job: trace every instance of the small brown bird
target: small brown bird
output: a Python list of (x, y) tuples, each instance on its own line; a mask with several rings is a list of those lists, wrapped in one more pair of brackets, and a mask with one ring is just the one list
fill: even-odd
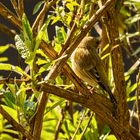
[(104, 90), (109, 94), (110, 98), (112, 103), (116, 103), (116, 100), (111, 91), (109, 87), (107, 76), (103, 65), (101, 60), (96, 50), (99, 44), (99, 40), (97, 38), (89, 37), (85, 37), (74, 51), (72, 54), (71, 58), (72, 64), (72, 68), (76, 75), (81, 79), (86, 82), (90, 85), (94, 87), (98, 84)]

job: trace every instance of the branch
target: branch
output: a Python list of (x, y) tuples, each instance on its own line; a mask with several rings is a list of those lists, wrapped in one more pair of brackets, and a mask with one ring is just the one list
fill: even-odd
[(24, 11), (24, 4), (23, 0), (18, 0), (18, 8), (20, 20), (22, 18)]
[[(40, 105), (38, 105), (34, 120), (34, 124), (33, 135), (37, 140), (40, 140), (40, 138), (42, 127), (43, 120), (44, 112), (46, 105), (46, 104), (48, 100), (48, 94), (45, 92), (43, 92), (40, 97), (41, 99), (37, 100), (39, 101), (38, 104)], [(45, 93), (45, 96), (42, 98), (42, 97)]]
[(2, 32), (7, 34), (9, 37), (14, 38), (14, 37), (16, 33), (16, 31), (9, 28), (7, 26), (0, 23), (0, 31), (2, 31)]
[(61, 112), (61, 116), (57, 124), (55, 132), (55, 136), (54, 140), (58, 140), (58, 136), (60, 132), (61, 128), (62, 125), (64, 121), (65, 115), (66, 114), (64, 110), (62, 108)]
[(43, 7), (43, 8), (37, 17), (32, 27), (33, 32), (36, 34), (42, 25), (44, 20), (45, 15), (50, 8), (51, 6), (55, 4), (57, 0), (51, 0), (48, 4), (48, 1), (46, 1)]
[(65, 98), (65, 99), (73, 101), (82, 105), (83, 106), (88, 108), (96, 113), (100, 118), (101, 119), (107, 124), (108, 124), (115, 135), (118, 139), (119, 140), (120, 140), (121, 137), (123, 139), (121, 140), (125, 140), (127, 138), (131, 138), (129, 139), (134, 140), (133, 136), (132, 135), (125, 127), (125, 126), (120, 125), (120, 123), (110, 114), (112, 114), (111, 109), (112, 109), (112, 105), (110, 101), (106, 98), (96, 93), (92, 93), (90, 97), (91, 98), (86, 98), (82, 96), (77, 93), (67, 90), (62, 89), (64, 88), (57, 87), (53, 85), (50, 85), (46, 83), (43, 83), (41, 86), (41, 90), (45, 92), (43, 93), (48, 93), (53, 94), (60, 97)]
[(79, 120), (79, 122), (75, 131), (71, 139), (72, 140), (74, 140), (76, 136), (76, 135), (78, 132), (79, 128), (80, 128), (85, 116), (86, 112), (87, 111), (84, 111), (81, 116)]
[(23, 127), (19, 124), (6, 112), (0, 104), (0, 112), (3, 116), (12, 126), (16, 128), (16, 130), (22, 133), (27, 139), (32, 140), (36, 140), (36, 138), (31, 135), (26, 129), (23, 128), (25, 127)]
[(19, 28), (21, 31), (22, 26), (21, 25), (21, 21), (16, 17), (14, 13), (13, 13), (6, 7), (0, 2), (0, 15), (2, 16), (11, 23), (15, 26)]
[[(89, 19), (89, 20), (85, 25), (79, 34), (78, 34), (76, 39), (74, 39), (74, 40), (66, 50), (63, 54), (62, 52), (62, 58), (64, 59), (60, 59), (62, 60), (56, 62), (56, 63), (50, 71), (47, 76), (46, 80), (50, 79), (54, 79), (59, 73), (61, 69), (65, 64), (65, 63), (71, 54), (78, 45), (80, 42), (88, 32), (101, 17), (107, 10), (108, 9), (111, 7), (114, 2), (114, 0), (108, 0), (104, 6), (96, 12), (96, 14)], [(41, 96), (40, 103), (39, 101), (38, 108), (41, 108), (43, 103), (44, 106), (44, 101), (46, 100), (43, 100), (48, 98), (48, 94), (44, 93)], [(43, 116), (43, 114), (41, 115), (38, 111), (36, 115), (37, 118), (42, 117), (38, 121), (37, 123), (40, 123), (41, 127), (42, 125), (42, 121), (39, 121), (42, 120)], [(35, 120), (35, 124), (37, 127), (36, 122)], [(47, 103), (47, 100), (46, 101)], [(91, 105), (92, 107), (92, 104)]]
[(28, 79), (20, 79), (6, 78), (1, 78), (0, 80), (0, 84), (13, 83), (11, 84), (15, 83), (20, 84), (23, 82), (27, 82), (26, 83), (31, 81)]
[(120, 41), (118, 38), (119, 38), (119, 34), (115, 18), (116, 16), (115, 10), (113, 8), (110, 12), (110, 25), (108, 29), (110, 33), (110, 38), (111, 44), (110, 44), (112, 48), (111, 52), (112, 64), (113, 73), (115, 85), (115, 95), (118, 102), (118, 108), (117, 110), (119, 115), (116, 116), (119, 118), (117, 118), (120, 122), (121, 125), (124, 126), (129, 129), (129, 113), (127, 104), (127, 100), (126, 85), (124, 75), (124, 70), (122, 54), (121, 50)]
[(19, 15), (18, 6), (16, 0), (10, 0), (15, 11), (17, 15)]
[(112, 5), (114, 2), (114, 0), (108, 0), (105, 4), (105, 5), (100, 8), (95, 14), (96, 15), (94, 15), (89, 19), (81, 30), (78, 34), (77, 36), (71, 43), (64, 53), (60, 57), (64, 58), (62, 59), (61, 60), (56, 62), (52, 69), (50, 71), (48, 75), (47, 76), (48, 79), (53, 79), (58, 75), (61, 70), (61, 69), (74, 50), (79, 44), (84, 37), (90, 30), (94, 25), (101, 17)]

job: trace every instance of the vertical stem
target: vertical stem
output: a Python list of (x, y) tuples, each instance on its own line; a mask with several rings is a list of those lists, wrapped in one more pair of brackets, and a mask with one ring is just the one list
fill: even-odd
[[(129, 132), (129, 115), (127, 103), (126, 89), (125, 82), (124, 74), (123, 61), (121, 49), (119, 37), (118, 26), (117, 27), (116, 17), (119, 12), (119, 11), (115, 9), (115, 7), (114, 5), (106, 14), (106, 26), (107, 34), (111, 48), (111, 52), (112, 66), (114, 79), (115, 87), (115, 96), (117, 100), (118, 103), (116, 116), (115, 116), (118, 121), (119, 121), (120, 125), (125, 126), (126, 126), (126, 130), (127, 128)], [(104, 1), (106, 0), (102, 0), (102, 3), (106, 2)]]
[(40, 140), (40, 138), (42, 127), (43, 118), (44, 114), (43, 116), (44, 112), (48, 99), (48, 94), (46, 93), (42, 93), (40, 97), (39, 104), (38, 102), (38, 107), (36, 112), (34, 124), (33, 136), (38, 140)]
[(23, 0), (18, 0), (18, 5), (19, 17), (22, 18), (24, 11), (24, 4)]
[(117, 99), (118, 103), (117, 116), (116, 116), (118, 121), (119, 121), (122, 126), (126, 126), (126, 127), (129, 131), (129, 115), (127, 103), (126, 88), (124, 74), (123, 61), (121, 47), (120, 45), (119, 34), (117, 26), (115, 19), (115, 16), (117, 16), (113, 7), (111, 12), (110, 10), (109, 17), (110, 15), (110, 26), (109, 30), (110, 34), (110, 40), (112, 48), (111, 54), (112, 62), (113, 73), (115, 85), (115, 95)]
[(137, 79), (137, 84), (136, 97), (136, 106), (138, 118), (138, 128), (140, 134), (140, 117), (139, 104), (140, 106), (139, 101), (140, 91), (140, 87), (139, 82), (140, 84), (140, 70), (139, 68), (139, 72), (137, 76), (137, 77), (136, 81)]

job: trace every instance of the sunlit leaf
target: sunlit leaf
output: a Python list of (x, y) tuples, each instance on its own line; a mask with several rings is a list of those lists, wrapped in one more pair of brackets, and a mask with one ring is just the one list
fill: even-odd
[(12, 118), (16, 121), (18, 122), (17, 114), (17, 110), (15, 110), (7, 106), (3, 105), (2, 104), (3, 109), (11, 116), (12, 114)]
[(134, 84), (129, 87), (127, 87), (127, 93), (128, 95), (134, 91), (135, 89), (136, 91), (137, 86), (140, 85), (140, 83), (138, 84), (136, 83)]
[(56, 39), (57, 43), (61, 44), (64, 43), (64, 42), (66, 38), (66, 33), (64, 27), (55, 26), (56, 34)]
[(0, 62), (4, 62), (8, 61), (8, 58), (6, 57), (0, 57)]
[(20, 67), (9, 64), (4, 63), (0, 63), (0, 70), (11, 71), (13, 71), (21, 75), (24, 75), (30, 79), (30, 77), (25, 71), (24, 73), (24, 69), (23, 71)]
[(34, 48), (33, 39), (32, 29), (28, 20), (25, 14), (23, 14), (22, 21), (23, 32), (24, 42), (27, 47), (30, 51), (33, 51)]
[(114, 135), (111, 135), (107, 136), (106, 140), (117, 140), (117, 139)]
[(52, 105), (51, 107), (47, 108), (46, 112), (45, 113), (45, 114), (52, 110), (63, 103), (63, 102), (66, 100), (62, 99), (61, 100)]
[(4, 53), (9, 47), (9, 45), (4, 45), (6, 46), (0, 46), (0, 54)]

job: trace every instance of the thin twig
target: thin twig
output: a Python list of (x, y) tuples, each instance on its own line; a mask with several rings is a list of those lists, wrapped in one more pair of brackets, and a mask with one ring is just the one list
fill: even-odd
[(140, 89), (140, 84), (139, 86), (140, 80), (140, 67), (139, 69), (139, 73), (138, 73), (136, 81), (137, 81), (137, 85), (136, 96), (136, 107), (138, 118), (138, 122), (139, 134), (140, 132), (140, 113), (139, 109), (140, 105), (139, 107), (140, 104), (139, 103)]
[[(37, 140), (40, 140), (40, 137), (42, 128), (42, 124), (43, 120), (44, 112), (48, 99), (48, 94), (45, 92), (43, 92), (40, 97), (39, 103), (38, 104), (40, 105), (38, 105), (34, 120), (35, 120), (34, 123), (33, 136), (36, 137)], [(43, 96), (44, 95), (45, 93), (45, 96)], [(43, 97), (42, 99), (42, 95)]]
[[(64, 65), (66, 61), (74, 50), (78, 45), (80, 42), (88, 32), (101, 17), (112, 5), (114, 2), (114, 0), (108, 0), (102, 8), (97, 11), (95, 15), (90, 18), (89, 20), (81, 30), (77, 36), (77, 37), (70, 45), (62, 55), (62, 57), (64, 56), (68, 56), (63, 58), (65, 59), (61, 59), (61, 60), (56, 62), (56, 63), (50, 71), (47, 76), (46, 80), (53, 79), (58, 75), (61, 69)], [(39, 101), (38, 107), (40, 108), (46, 105), (46, 104), (44, 103), (48, 101), (44, 99), (48, 99), (48, 94), (44, 93), (41, 96), (40, 103)], [(38, 112), (37, 113), (39, 116), (37, 121), (34, 122), (41, 125), (39, 126), (42, 126), (42, 121), (43, 115), (39, 115), (41, 114)], [(36, 127), (37, 129), (37, 126), (35, 123)], [(36, 134), (38, 133), (36, 130)], [(40, 116), (41, 118), (39, 121)], [(38, 110), (39, 112), (39, 109)], [(114, 132), (115, 134), (115, 131)]]
[[(88, 99), (71, 91), (65, 90), (63, 88), (57, 87), (53, 85), (50, 85), (46, 83), (45, 83), (41, 85), (42, 87), (42, 91), (44, 91), (44, 93), (50, 93), (60, 97), (64, 98), (68, 100), (73, 100), (71, 101), (76, 102), (82, 105), (83, 106), (88, 108), (96, 113), (103, 121), (109, 125), (112, 131), (118, 139), (121, 138), (125, 140), (126, 138), (130, 138), (131, 140), (135, 140), (131, 133), (124, 127), (126, 126), (121, 126), (119, 122), (113, 117), (112, 116), (110, 110), (110, 106), (111, 108), (112, 104), (108, 105), (109, 101), (104, 101), (107, 100), (107, 99), (103, 97), (102, 96), (95, 93), (94, 93), (93, 97), (92, 94)], [(98, 102), (99, 101), (101, 102)]]
[(19, 13), (19, 17), (21, 20), (24, 12), (24, 4), (23, 0), (18, 0), (18, 9)]
[(61, 125), (62, 126), (65, 115), (65, 112), (62, 108), (61, 112), (61, 116), (57, 124), (55, 134), (55, 140), (59, 139), (58, 138), (59, 133), (61, 129)]
[(81, 115), (80, 120), (74, 133), (71, 139), (72, 140), (74, 140), (77, 133), (79, 129), (80, 128), (86, 113), (86, 112), (85, 110), (82, 114), (82, 117)]
[(28, 79), (15, 79), (11, 78), (7, 77), (9, 78), (4, 78), (0, 79), (0, 84), (3, 84), (10, 83), (14, 84), (15, 81), (17, 84), (21, 84), (23, 82), (30, 82), (30, 80)]
[(39, 30), (42, 25), (45, 17), (45, 15), (50, 8), (51, 7), (53, 7), (51, 6), (55, 4), (57, 0), (51, 0), (48, 4), (48, 1), (45, 2), (43, 8), (37, 17), (34, 23), (33, 24), (32, 29), (34, 34), (36, 34), (38, 30), (38, 28)]
[(132, 126), (134, 114), (136, 114), (135, 111), (136, 102), (134, 102), (133, 106), (130, 112), (130, 118), (129, 123), (130, 121), (130, 126)]
[(18, 5), (16, 0), (11, 0), (11, 2), (15, 11), (17, 15), (18, 16), (19, 16)]
[(67, 49), (69, 45), (72, 40), (72, 39), (74, 36), (75, 30), (76, 32), (77, 27), (76, 23), (74, 23), (67, 38), (65, 42), (59, 55), (59, 56), (62, 55), (63, 52)]
[(13, 13), (6, 7), (0, 2), (0, 15), (4, 17), (4, 18), (10, 22), (15, 26), (19, 28), (21, 31), (22, 26), (21, 25), (21, 21), (16, 17), (14, 13)]
[(105, 5), (96, 12), (96, 14), (91, 17), (86, 23), (77, 36), (72, 42), (66, 50), (62, 55), (61, 57), (64, 56), (68, 56), (63, 59), (59, 61), (58, 60), (50, 71), (47, 76), (47, 79), (53, 79), (58, 75), (61, 70), (61, 69), (74, 50), (78, 45), (80, 42), (84, 37), (90, 30), (94, 25), (101, 17), (108, 9), (109, 8), (111, 7), (114, 2), (113, 0), (108, 0), (105, 4)]
[(16, 36), (16, 31), (11, 29), (12, 28), (7, 27), (7, 26), (0, 23), (0, 31), (2, 31), (2, 32), (7, 34), (9, 37), (14, 38), (15, 34)]
[(83, 137), (91, 121), (93, 116), (93, 112), (91, 112), (91, 114), (87, 123), (83, 131), (82, 130), (82, 134), (80, 136), (79, 140), (82, 140)]

